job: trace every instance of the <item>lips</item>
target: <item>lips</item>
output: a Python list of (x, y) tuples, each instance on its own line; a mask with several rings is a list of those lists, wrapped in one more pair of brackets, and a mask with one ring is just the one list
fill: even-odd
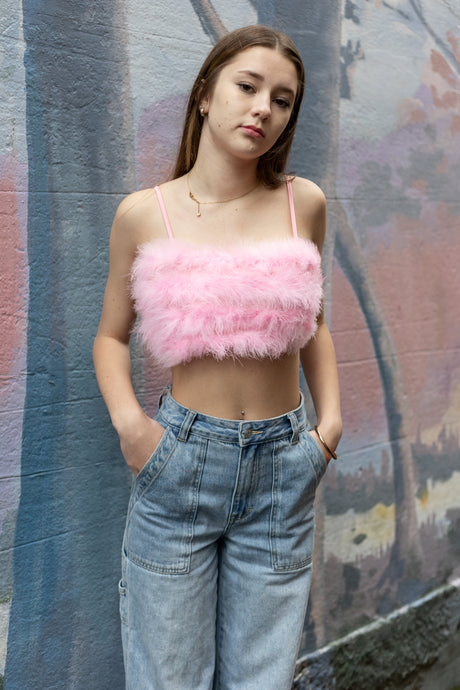
[(265, 136), (263, 130), (253, 125), (243, 125), (242, 128), (249, 136), (253, 136), (255, 138), (264, 138)]

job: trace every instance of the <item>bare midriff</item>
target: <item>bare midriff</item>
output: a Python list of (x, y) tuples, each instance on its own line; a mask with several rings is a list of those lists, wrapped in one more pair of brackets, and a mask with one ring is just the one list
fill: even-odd
[(300, 403), (299, 384), (299, 357), (297, 353), (290, 355), (285, 355), (278, 359), (245, 359), (235, 360), (231, 358), (218, 361), (211, 357), (204, 357), (172, 368), (172, 394), (175, 400), (184, 406), (205, 414), (225, 419), (244, 420), (266, 419), (284, 414), (296, 408)]

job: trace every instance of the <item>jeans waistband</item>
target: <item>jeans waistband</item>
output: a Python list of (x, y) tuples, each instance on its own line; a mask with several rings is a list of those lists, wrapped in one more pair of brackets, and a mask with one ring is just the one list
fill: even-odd
[(204, 414), (185, 407), (176, 401), (169, 390), (160, 398), (160, 408), (156, 417), (160, 421), (179, 429), (178, 439), (185, 442), (191, 432), (208, 438), (241, 445), (247, 445), (251, 443), (263, 443), (290, 436), (292, 444), (297, 442), (299, 433), (307, 427), (307, 419), (304, 406), (304, 397), (300, 391), (300, 402), (298, 407), (291, 411), (276, 417), (260, 420), (237, 420), (225, 419)]

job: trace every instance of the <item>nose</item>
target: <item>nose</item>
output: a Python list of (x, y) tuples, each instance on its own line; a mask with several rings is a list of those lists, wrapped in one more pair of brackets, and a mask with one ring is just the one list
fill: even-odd
[(265, 120), (270, 117), (271, 113), (271, 100), (270, 95), (259, 92), (253, 104), (253, 115), (258, 117), (263, 120)]

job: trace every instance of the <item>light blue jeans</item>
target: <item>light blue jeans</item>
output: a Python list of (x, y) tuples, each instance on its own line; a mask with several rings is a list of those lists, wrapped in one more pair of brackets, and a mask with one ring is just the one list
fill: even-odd
[(167, 429), (154, 453), (133, 483), (123, 544), (122, 577), (119, 585), (126, 686), (130, 690), (288, 690), (291, 686), (304, 620), (310, 585), (314, 522), (313, 502), (316, 488), (327, 466), (321, 448), (309, 434), (303, 401), (295, 411), (263, 421), (240, 421), (220, 419), (192, 411), (178, 404), (168, 391), (155, 418)]

